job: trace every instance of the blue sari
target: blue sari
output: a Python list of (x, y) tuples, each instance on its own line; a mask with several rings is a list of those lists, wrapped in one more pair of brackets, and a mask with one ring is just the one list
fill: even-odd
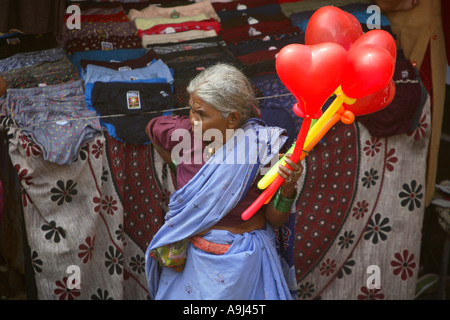
[[(224, 230), (210, 230), (202, 238), (214, 243), (231, 245), (224, 255), (205, 252), (186, 240), (195, 235), (212, 227), (226, 215), (245, 195), (260, 171), (279, 151), (286, 140), (283, 129), (265, 126), (261, 120), (251, 119), (243, 128), (243, 134), (236, 134), (210, 158), (189, 183), (171, 195), (169, 210), (165, 217), (165, 222), (153, 239), (146, 252), (146, 273), (150, 299), (175, 299), (230, 300), (234, 299), (245, 300), (261, 299), (278, 300), (286, 300), (294, 297), (290, 290), (295, 282), (293, 270), (283, 266), (275, 244), (275, 235), (271, 226), (267, 224), (263, 229), (241, 234), (234, 234)], [(181, 271), (162, 266), (149, 254), (159, 248), (184, 241), (187, 258)], [(245, 163), (236, 160), (236, 154), (241, 159), (246, 159)]]

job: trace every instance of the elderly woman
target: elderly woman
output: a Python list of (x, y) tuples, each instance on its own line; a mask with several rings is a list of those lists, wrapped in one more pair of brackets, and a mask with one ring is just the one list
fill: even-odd
[[(241, 214), (261, 193), (256, 184), (262, 176), (260, 171), (274, 159), (278, 160), (280, 149), (286, 140), (283, 129), (267, 126), (259, 118), (259, 111), (256, 107), (257, 102), (249, 80), (236, 68), (227, 64), (217, 64), (202, 71), (188, 86), (190, 112), (189, 116), (164, 116), (153, 119), (148, 125), (146, 130), (156, 150), (168, 164), (176, 162), (177, 189), (170, 198), (169, 211), (166, 215), (164, 224), (152, 240), (146, 252), (146, 272), (151, 299), (244, 299), (293, 299), (293, 294), (289, 289), (276, 249), (273, 229), (285, 223), (289, 217), (296, 194), (295, 186), (304, 168), (286, 157), (286, 162), (293, 170), (283, 166), (278, 169), (278, 174), (286, 180), (273, 198), (248, 220), (241, 220)], [(204, 155), (196, 162), (195, 154)]]

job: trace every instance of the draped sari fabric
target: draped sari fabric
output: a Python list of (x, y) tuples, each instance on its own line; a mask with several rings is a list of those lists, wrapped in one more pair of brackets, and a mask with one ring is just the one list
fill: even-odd
[(153, 299), (287, 299), (292, 298), (275, 245), (275, 237), (271, 226), (267, 225), (262, 229), (242, 234), (235, 234), (222, 230), (210, 230), (202, 237), (210, 242), (231, 245), (227, 252), (222, 255), (204, 252), (188, 242), (186, 263), (182, 271), (178, 272), (170, 268), (160, 266), (156, 260), (150, 257), (150, 252), (157, 248), (187, 239), (213, 226), (221, 219), (243, 198), (262, 167), (274, 157), (286, 140), (283, 129), (263, 126), (261, 121), (252, 119), (221, 148), (214, 155), (185, 186), (173, 193), (170, 200), (169, 211), (165, 217), (165, 223), (154, 237), (146, 252), (146, 272), (150, 296)]

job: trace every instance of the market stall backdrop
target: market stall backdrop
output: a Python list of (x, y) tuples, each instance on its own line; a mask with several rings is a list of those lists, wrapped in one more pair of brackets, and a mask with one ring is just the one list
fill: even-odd
[[(162, 223), (175, 181), (173, 174), (146, 139), (143, 128), (151, 117), (163, 114), (186, 114), (187, 95), (184, 87), (194, 75), (215, 62), (224, 61), (235, 64), (251, 79), (257, 93), (263, 118), (270, 124), (286, 128), (292, 143), (301, 125), (301, 119), (291, 111), (295, 100), (278, 78), (275, 68), (276, 53), (288, 43), (304, 43), (305, 27), (313, 12), (321, 6), (330, 5), (327, 1), (303, 1), (284, 3), (273, 0), (247, 0), (227, 3), (204, 1), (179, 5), (150, 6), (146, 3), (81, 3), (81, 29), (62, 28), (61, 36), (12, 34), (1, 38), (0, 75), (7, 80), (9, 89), (1, 101), (2, 123), (6, 130), (2, 143), (2, 179), (7, 199), (1, 222), (2, 230), (2, 251), (12, 265), (25, 273), (24, 267), (30, 260), (38, 299), (148, 299), (143, 259), (146, 247)], [(289, 285), (298, 291), (298, 299), (413, 299), (419, 266), (422, 221), (425, 207), (424, 199), (427, 152), (430, 132), (430, 99), (415, 69), (398, 48), (395, 74), (396, 96), (388, 107), (376, 113), (358, 117), (351, 126), (340, 123), (333, 127), (304, 161), (305, 173), (300, 181), (296, 209), (289, 222), (278, 230), (279, 252), (287, 257), (290, 271), (295, 273), (297, 281)], [(333, 1), (333, 5), (353, 14), (366, 32), (369, 1)], [(118, 100), (137, 102), (125, 99), (128, 91), (141, 91), (141, 113), (130, 108), (128, 114)], [(81, 278), (80, 287), (70, 286), (71, 266), (79, 268)], [(380, 287), (371, 285), (373, 270), (380, 270)], [(388, 20), (383, 15), (380, 27), (392, 34)], [(29, 246), (29, 251), (23, 261), (21, 250)], [(14, 42), (29, 45), (13, 47)], [(71, 18), (67, 13), (63, 22)]]

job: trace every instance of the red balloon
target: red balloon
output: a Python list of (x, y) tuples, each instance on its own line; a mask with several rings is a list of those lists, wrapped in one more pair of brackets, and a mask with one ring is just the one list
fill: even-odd
[(348, 63), (348, 55), (346, 50), (342, 46), (329, 42), (315, 45), (289, 44), (281, 49), (276, 58), (276, 69), (279, 77), (289, 91), (294, 95), (298, 102), (294, 107), (296, 114), (302, 117), (309, 116), (315, 119), (319, 118), (322, 113), (321, 108), (323, 104), (339, 86)]
[(362, 44), (364, 45), (352, 46), (348, 52), (349, 60), (348, 67), (342, 81), (341, 87), (345, 95), (351, 98), (357, 99), (374, 93), (383, 88), (388, 84), (394, 74), (395, 62), (389, 52), (385, 48), (370, 44)]
[(357, 19), (351, 14), (342, 10), (342, 9), (332, 6), (324, 6), (315, 11), (308, 22), (305, 33), (305, 44), (310, 45), (326, 42), (333, 42), (343, 46), (347, 51), (351, 46), (363, 33), (361, 25)]
[(394, 39), (388, 31), (378, 29), (374, 29), (369, 31), (365, 33), (354, 42), (353, 46), (358, 46), (366, 44), (370, 44), (379, 46), (385, 48), (390, 54), (395, 62), (397, 51), (396, 44)]
[(349, 110), (356, 116), (364, 115), (376, 112), (386, 107), (391, 103), (395, 96), (396, 89), (395, 88), (395, 82), (391, 79), (388, 85), (380, 90), (370, 95), (357, 99), (352, 105), (348, 105), (344, 103), (343, 105), (346, 110)]

